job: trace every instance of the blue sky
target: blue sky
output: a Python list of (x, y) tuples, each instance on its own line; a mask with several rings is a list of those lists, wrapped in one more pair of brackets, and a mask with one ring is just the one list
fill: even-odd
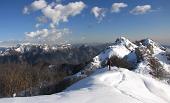
[[(138, 39), (149, 37), (154, 39), (162, 43), (169, 43), (170, 39), (170, 1), (168, 0), (107, 0), (38, 0), (41, 1), (45, 1), (46, 6), (39, 5), (31, 6), (35, 0), (1, 0), (0, 7), (1, 7), (0, 12), (0, 41), (11, 40), (23, 40), (27, 39), (36, 41), (37, 40), (42, 40), (48, 38), (48, 41), (52, 40), (60, 42), (60, 40), (66, 40), (70, 42), (107, 42), (114, 41), (115, 38), (121, 36), (125, 36), (133, 40)], [(52, 10), (56, 6), (60, 4), (65, 8), (61, 13), (62, 16), (67, 10), (67, 6), (72, 2), (74, 7), (76, 2), (80, 4), (81, 6), (73, 11), (69, 10), (67, 11), (71, 11), (66, 14), (67, 20), (66, 22), (61, 16), (57, 16), (57, 18), (55, 14), (48, 14), (48, 12), (41, 12), (49, 6), (53, 2)], [(116, 3), (122, 3), (121, 6), (118, 6), (119, 10), (117, 11), (111, 6)], [(92, 12), (93, 7), (98, 7), (98, 16), (94, 14), (95, 10)], [(39, 17), (44, 17), (45, 21), (47, 18), (47, 21), (43, 22), (37, 21)], [(142, 11), (138, 10), (142, 7), (146, 9)], [(52, 19), (53, 15), (55, 15), (55, 19), (53, 22)], [(49, 24), (53, 24), (54, 26), (52, 29)], [(23, 13), (24, 8), (29, 9)], [(55, 29), (56, 35), (52, 34)], [(41, 6), (38, 9), (34, 6)], [(134, 9), (139, 5), (138, 9)], [(45, 34), (43, 34), (45, 30)], [(55, 36), (57, 36), (55, 40)]]

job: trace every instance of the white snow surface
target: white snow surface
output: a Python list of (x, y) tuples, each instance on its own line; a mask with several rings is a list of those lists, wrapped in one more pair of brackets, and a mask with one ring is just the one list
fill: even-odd
[(97, 69), (92, 75), (84, 79), (83, 79), (69, 87), (64, 91), (63, 92), (51, 95), (38, 96), (30, 97), (24, 97), (6, 98), (0, 99), (0, 103), (81, 103), (114, 103), (165, 103), (170, 103), (170, 86), (162, 83), (156, 80), (128, 70), (122, 68), (112, 67), (111, 69), (113, 70), (109, 71), (108, 72), (108, 68)]
[(133, 51), (139, 46), (137, 46), (124, 37), (121, 37), (117, 39), (115, 43), (116, 44), (114, 44), (111, 46), (110, 46), (98, 55), (97, 56), (93, 58), (94, 62), (94, 63), (98, 63), (99, 66), (103, 61), (104, 61), (113, 56), (116, 56), (120, 58), (124, 58), (125, 56), (129, 55), (128, 57), (129, 61), (133, 61), (136, 60), (136, 55), (133, 55), (135, 54), (131, 52)]

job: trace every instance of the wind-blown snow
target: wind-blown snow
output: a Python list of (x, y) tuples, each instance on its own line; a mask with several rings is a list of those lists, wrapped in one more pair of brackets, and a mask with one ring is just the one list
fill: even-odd
[(113, 102), (118, 103), (170, 103), (170, 88), (169, 86), (151, 78), (132, 72), (126, 69), (114, 67), (113, 66), (111, 71), (108, 71), (108, 68), (99, 69), (95, 71), (92, 75), (74, 84), (61, 93), (59, 93), (51, 95), (40, 96), (30, 97), (22, 97), (8, 98), (0, 99), (0, 103), (81, 103), (109, 103)]

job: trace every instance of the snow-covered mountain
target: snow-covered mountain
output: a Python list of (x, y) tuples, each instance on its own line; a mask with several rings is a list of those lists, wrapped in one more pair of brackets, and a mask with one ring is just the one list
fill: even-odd
[[(168, 58), (166, 48), (165, 48), (159, 44), (150, 39), (144, 39), (140, 41), (136, 41), (135, 43), (130, 42), (129, 40), (124, 37), (120, 37), (110, 46), (104, 50), (100, 54), (93, 58), (93, 60), (85, 69), (82, 74), (84, 75), (84, 72), (87, 71), (95, 70), (95, 69), (103, 67), (103, 63), (105, 67), (106, 65), (107, 59), (115, 56), (123, 60), (126, 60), (132, 67), (133, 71), (138, 73), (158, 78), (159, 75), (161, 80), (167, 83), (170, 81), (169, 75), (170, 73), (170, 61)], [(114, 63), (113, 64), (114, 66)]]
[[(168, 85), (170, 78), (169, 79), (170, 67), (170, 61), (167, 54), (166, 49), (157, 43), (150, 39), (144, 39), (140, 41), (136, 41), (135, 43), (130, 42), (129, 40), (123, 37), (119, 37), (112, 45), (108, 47), (104, 50), (98, 55), (94, 57), (92, 61), (81, 71), (74, 75), (67, 78), (80, 78), (85, 78), (72, 85), (62, 92), (51, 95), (46, 96), (24, 97), (8, 98), (0, 99), (0, 103), (14, 103), (12, 102), (21, 103), (35, 103), (39, 102), (56, 103), (80, 103), (78, 102), (87, 103), (102, 103), (106, 102), (108, 103), (112, 102), (119, 103), (170, 103), (170, 86)], [(114, 61), (110, 72), (108, 69), (106, 63), (108, 58), (116, 57), (120, 60), (125, 61), (133, 68), (129, 70), (127, 68), (115, 67)]]

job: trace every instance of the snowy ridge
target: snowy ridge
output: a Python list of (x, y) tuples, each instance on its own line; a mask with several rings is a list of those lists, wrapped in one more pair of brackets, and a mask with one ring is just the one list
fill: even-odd
[(123, 46), (127, 47), (127, 49), (131, 50), (131, 51), (135, 49), (136, 48), (138, 47), (133, 43), (129, 41), (129, 40), (124, 37), (122, 37), (118, 38), (115, 42), (115, 45), (125, 45)]
[(135, 48), (139, 47), (137, 46), (124, 37), (121, 37), (117, 39), (113, 44), (113, 45), (110, 46), (104, 50), (98, 55), (94, 57), (92, 62), (87, 65), (83, 70), (76, 74), (70, 77), (73, 78), (83, 78), (88, 76), (89, 75), (95, 70), (102, 67), (102, 63), (104, 62), (105, 64), (108, 59), (109, 58), (113, 56), (116, 56), (120, 58), (124, 58), (125, 56), (130, 55), (126, 58), (131, 59), (128, 61), (135, 60), (136, 62), (136, 55), (135, 57), (133, 50), (134, 52)]
[[(134, 66), (133, 68), (135, 68), (133, 71), (140, 74), (147, 75), (147, 76), (155, 78), (151, 73), (153, 71), (150, 65), (149, 59), (152, 58), (156, 59), (163, 67), (163, 68), (167, 73), (168, 74), (170, 70), (169, 59), (168, 61), (166, 55), (166, 51), (163, 49), (162, 49), (163, 47), (159, 45), (150, 39), (145, 39), (140, 41), (139, 45), (134, 44), (124, 37), (119, 37), (115, 42), (115, 43), (104, 50), (100, 54), (93, 58), (93, 61), (89, 64), (80, 72), (70, 77), (71, 78), (84, 78), (88, 76), (96, 70), (96, 69), (104, 67), (102, 65), (102, 64), (107, 62), (108, 58), (113, 57), (111, 56), (116, 56), (120, 58), (124, 58)], [(138, 49), (143, 53), (142, 56), (143, 60), (138, 61), (138, 58), (136, 53)], [(163, 82), (168, 83), (170, 79), (165, 77), (165, 79), (163, 76), (162, 80)], [(148, 46), (153, 47), (153, 55), (151, 52), (148, 47), (150, 47)]]
[[(165, 48), (152, 40), (147, 38), (140, 41), (137, 42), (139, 42), (138, 45), (131, 42), (127, 39), (124, 37), (119, 37), (115, 42), (115, 43), (104, 50), (100, 54), (93, 58), (93, 61), (88, 65), (84, 68), (85, 69), (77, 74), (76, 73), (76, 77), (85, 77), (89, 75), (88, 73), (92, 72), (96, 69), (98, 68), (102, 68), (102, 64), (107, 62), (108, 58), (113, 57), (111, 56), (116, 56), (120, 58), (124, 58), (125, 59), (133, 65), (134, 71), (135, 72), (152, 77), (154, 76), (150, 73), (154, 72), (150, 65), (150, 59), (154, 59), (158, 61), (163, 68), (163, 70), (167, 73), (165, 74), (170, 74), (170, 62), (167, 58)], [(169, 77), (163, 77), (162, 80), (163, 81), (166, 83), (170, 81)], [(137, 54), (138, 50), (141, 52), (141, 58), (138, 57), (139, 54)], [(88, 72), (87, 74), (86, 72), (88, 71)], [(144, 59), (141, 59), (142, 58)]]
[(51, 103), (79, 103), (81, 100), (81, 103), (102, 103), (106, 102), (109, 103), (113, 102), (120, 103), (169, 103), (170, 101), (170, 88), (169, 86), (151, 78), (146, 77), (144, 76), (122, 68), (112, 67), (111, 71), (106, 70), (109, 68), (104, 68), (96, 70), (92, 75), (74, 84), (61, 93), (45, 96), (25, 97), (8, 98), (0, 99), (0, 103), (44, 103), (42, 102)]
[[(135, 71), (139, 73), (149, 75), (150, 70), (151, 72), (151, 67), (150, 69), (148, 61), (147, 59), (151, 57), (156, 59), (160, 63), (164, 70), (168, 73), (170, 73), (170, 62), (167, 57), (166, 54), (166, 49), (164, 47), (150, 39), (145, 39), (141, 41), (142, 45), (141, 45), (137, 48), (140, 48), (151, 54), (149, 55), (146, 53), (143, 55), (144, 59), (144, 61), (140, 62), (138, 65), (137, 69)], [(151, 51), (149, 51), (148, 47), (151, 47), (152, 48), (152, 52), (154, 53), (151, 53)]]
[(159, 44), (148, 38), (143, 40), (142, 41), (143, 45), (148, 46), (148, 45), (152, 45), (154, 49), (155, 48), (158, 48), (164, 50), (165, 50), (165, 48)]
[(111, 57), (112, 56), (116, 56), (122, 58), (129, 54), (138, 47), (139, 46), (137, 46), (124, 37), (121, 37), (117, 39), (113, 45), (109, 47), (97, 56), (95, 57), (94, 58), (94, 62), (98, 62), (99, 65), (104, 61)]

